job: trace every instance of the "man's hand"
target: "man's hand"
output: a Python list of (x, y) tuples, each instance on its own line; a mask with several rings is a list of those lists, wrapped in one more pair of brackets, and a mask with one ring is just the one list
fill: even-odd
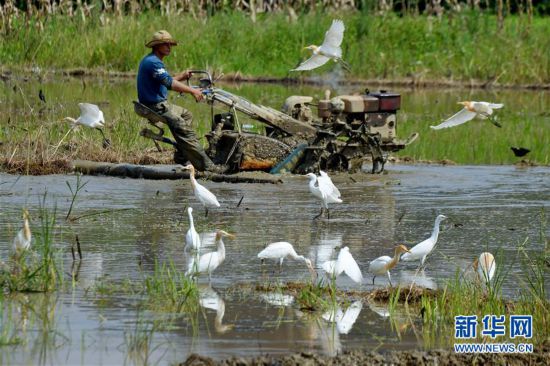
[(189, 70), (187, 70), (181, 73), (176, 75), (174, 78), (179, 81), (184, 81), (189, 80), (192, 74), (193, 73)]
[(201, 90), (199, 89), (192, 89), (192, 94), (196, 101), (197, 102), (203, 101), (204, 97)]

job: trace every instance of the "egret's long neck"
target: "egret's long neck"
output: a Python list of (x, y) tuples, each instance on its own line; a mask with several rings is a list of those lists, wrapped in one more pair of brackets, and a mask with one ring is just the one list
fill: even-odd
[(193, 216), (191, 211), (188, 211), (189, 220), (190, 224), (190, 227), (194, 229), (194, 223)]
[(28, 219), (25, 216), (24, 223), (24, 233), (26, 241), (31, 239), (31, 233)]
[(191, 185), (194, 191), (196, 189), (197, 181), (196, 183), (195, 175), (195, 171), (194, 169), (190, 169), (190, 174), (189, 172), (190, 177)]
[(437, 241), (439, 232), (439, 228), (440, 220), (438, 219), (436, 219), (433, 230), (431, 236), (431, 238), (435, 241)]
[(309, 186), (311, 190), (314, 190), (318, 188), (314, 186), (316, 185), (317, 180), (315, 177), (311, 177), (309, 182)]
[(224, 301), (220, 299), (216, 314), (215, 321), (219, 326), (221, 326), (223, 319), (225, 311), (225, 305)]
[(397, 250), (396, 250), (393, 258), (386, 266), (386, 270), (389, 270), (396, 266), (399, 261), (401, 252)]
[(225, 247), (222, 239), (221, 234), (217, 234), (216, 238), (217, 246), (217, 250), (219, 255), (223, 260), (225, 257)]

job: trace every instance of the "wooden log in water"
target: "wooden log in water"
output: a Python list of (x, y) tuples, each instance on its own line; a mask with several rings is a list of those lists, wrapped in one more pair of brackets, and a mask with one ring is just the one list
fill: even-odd
[[(140, 165), (124, 163), (116, 163), (100, 162), (85, 160), (73, 160), (72, 165), (73, 171), (88, 175), (99, 175), (134, 178), (139, 179), (164, 180), (189, 179), (189, 172), (182, 170), (182, 165)], [(195, 177), (216, 182), (241, 183), (273, 183), (271, 184), (283, 183), (279, 177), (263, 172), (243, 172), (230, 175), (209, 173), (207, 172), (198, 172)]]

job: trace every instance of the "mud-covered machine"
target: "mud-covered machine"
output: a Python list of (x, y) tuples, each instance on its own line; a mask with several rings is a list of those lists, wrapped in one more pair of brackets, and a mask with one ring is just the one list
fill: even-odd
[[(375, 92), (364, 91), (358, 94), (331, 97), (329, 90), (317, 103), (312, 96), (291, 96), (286, 99), (281, 111), (266, 106), (255, 104), (244, 98), (214, 86), (212, 78), (208, 72), (194, 70), (192, 74), (201, 76), (198, 87), (202, 89), (206, 100), (211, 106), (211, 130), (206, 136), (209, 146), (206, 151), (214, 163), (227, 165), (229, 172), (260, 170), (276, 173), (284, 171), (301, 174), (321, 169), (347, 171), (359, 170), (365, 162), (370, 162), (373, 174), (382, 172), (389, 153), (401, 150), (415, 139), (417, 134), (411, 135), (407, 141), (398, 140), (396, 135), (397, 127), (396, 113), (400, 106), (400, 95), (383, 91)], [(157, 133), (145, 128), (141, 134), (156, 141), (174, 143), (163, 135), (164, 131), (158, 122), (162, 122), (162, 117), (135, 101), (135, 112), (159, 129)], [(239, 113), (265, 124), (265, 135), (244, 130)], [(226, 112), (215, 113), (214, 108), (218, 105), (226, 106)]]

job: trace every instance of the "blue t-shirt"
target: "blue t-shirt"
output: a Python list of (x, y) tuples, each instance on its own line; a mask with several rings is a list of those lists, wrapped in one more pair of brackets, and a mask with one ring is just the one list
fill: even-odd
[(163, 63), (154, 53), (150, 53), (142, 59), (140, 63), (137, 78), (137, 85), (139, 103), (152, 104), (167, 100), (168, 89), (170, 88), (173, 80), (166, 70)]

